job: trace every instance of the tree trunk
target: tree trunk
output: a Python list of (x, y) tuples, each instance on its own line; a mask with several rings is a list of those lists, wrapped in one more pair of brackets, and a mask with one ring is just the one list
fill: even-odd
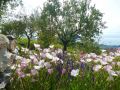
[(67, 52), (67, 43), (65, 43), (67, 42), (63, 43), (63, 54), (66, 50)]
[(30, 43), (31, 39), (28, 37), (27, 48), (30, 49)]

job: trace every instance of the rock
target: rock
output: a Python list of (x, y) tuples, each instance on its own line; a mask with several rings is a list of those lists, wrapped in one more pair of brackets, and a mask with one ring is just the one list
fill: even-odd
[(8, 47), (9, 52), (13, 52), (15, 50), (16, 46), (16, 41), (14, 36), (10, 35), (8, 35), (7, 38), (9, 39), (9, 43), (10, 43)]
[(0, 35), (0, 48), (7, 48), (9, 44), (9, 40), (5, 35), (1, 34)]
[(0, 84), (0, 90), (4, 88), (5, 88), (6, 84), (7, 83), (3, 82), (1, 83)]
[(15, 50), (16, 46), (16, 42), (14, 37), (12, 36), (6, 36), (2, 34), (0, 34), (0, 90), (4, 88), (5, 88), (5, 87), (9, 81), (10, 76), (11, 72), (10, 68), (11, 64), (15, 61), (15, 54), (11, 53)]
[(9, 39), (4, 35), (0, 34), (0, 71), (4, 71), (7, 66), (9, 60), (7, 48), (9, 44)]

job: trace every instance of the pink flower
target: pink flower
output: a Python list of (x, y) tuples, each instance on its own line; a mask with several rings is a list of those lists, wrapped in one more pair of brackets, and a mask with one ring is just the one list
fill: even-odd
[(96, 59), (97, 55), (94, 53), (90, 53), (90, 55), (92, 59)]
[(106, 71), (110, 71), (112, 68), (112, 66), (111, 65), (108, 65), (104, 66), (104, 68)]
[(42, 58), (46, 58), (46, 54), (44, 53), (40, 53), (40, 55)]
[(51, 64), (49, 62), (45, 62), (44, 65), (47, 69), (51, 67)]
[(38, 62), (37, 58), (35, 57), (38, 57), (34, 55), (30, 55), (30, 58), (34, 64), (37, 64)]
[(45, 53), (51, 52), (50, 51), (49, 47), (47, 50), (47, 48), (42, 51)]
[(48, 69), (48, 73), (51, 74), (53, 73), (53, 69)]
[(38, 63), (39, 67), (41, 68), (45, 67), (44, 66), (45, 61), (44, 60), (40, 60)]
[(19, 67), (16, 71), (16, 72), (18, 76), (18, 77), (23, 78), (26, 76), (21, 70)]
[(21, 68), (17, 68), (19, 69), (16, 69), (16, 73), (19, 74), (21, 72)]
[(100, 59), (100, 63), (103, 65), (107, 65), (108, 63), (106, 59), (106, 57), (104, 57), (104, 59), (103, 57), (101, 61)]
[(62, 74), (65, 74), (66, 70), (66, 69), (63, 68), (62, 70)]
[(117, 63), (115, 62), (110, 63), (113, 65), (114, 65)]
[(91, 58), (87, 58), (86, 61), (87, 62), (91, 62), (93, 60)]
[(35, 64), (34, 69), (39, 70), (40, 70), (41, 67), (40, 66), (36, 66)]
[(28, 56), (31, 57), (29, 58), (33, 60), (37, 58), (35, 57), (37, 56), (33, 55)]
[(112, 70), (110, 70), (108, 71), (109, 75), (114, 76), (118, 76), (116, 72)]
[(31, 72), (31, 73), (34, 77), (38, 72), (36, 69), (32, 69)]
[(22, 69), (23, 68), (27, 67), (27, 63), (25, 57), (24, 60), (23, 58), (20, 65)]
[(22, 71), (19, 76), (19, 77), (24, 78), (26, 76)]
[(49, 59), (53, 59), (53, 57), (50, 53), (46, 53), (46, 57)]
[(100, 68), (101, 70), (102, 66), (103, 65), (95, 65), (93, 68), (93, 70), (97, 72), (97, 70), (98, 72)]
[(117, 62), (117, 65), (120, 66), (120, 62)]
[(71, 72), (71, 76), (77, 77), (75, 76), (79, 75), (79, 69), (73, 69)]
[(23, 48), (20, 48), (23, 50), (20, 50), (26, 53), (29, 52), (29, 49), (21, 47)]
[(40, 45), (38, 44), (34, 44), (34, 47), (38, 49), (40, 48)]

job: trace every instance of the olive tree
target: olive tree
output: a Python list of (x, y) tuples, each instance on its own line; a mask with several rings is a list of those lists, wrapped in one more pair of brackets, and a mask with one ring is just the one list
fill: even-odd
[(103, 29), (105, 28), (104, 22), (102, 21), (103, 13), (102, 13), (97, 9), (96, 8), (94, 4), (92, 7), (91, 2), (91, 0), (65, 0), (62, 2), (61, 2), (58, 0), (48, 0), (44, 5), (41, 15), (40, 21), (42, 21), (42, 25), (40, 22), (40, 31), (44, 31), (44, 32), (48, 33), (46, 36), (51, 34), (53, 31), (52, 36), (57, 36), (63, 46), (63, 51), (66, 51), (69, 44), (76, 42), (76, 39), (80, 39), (81, 43), (82, 42), (89, 40), (87, 41), (93, 41), (94, 43), (95, 38), (101, 34)]

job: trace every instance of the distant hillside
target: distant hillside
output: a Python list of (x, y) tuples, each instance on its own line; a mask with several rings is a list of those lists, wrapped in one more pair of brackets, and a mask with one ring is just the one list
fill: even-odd
[(100, 46), (102, 49), (115, 48), (120, 48), (120, 45), (108, 45), (100, 44)]

